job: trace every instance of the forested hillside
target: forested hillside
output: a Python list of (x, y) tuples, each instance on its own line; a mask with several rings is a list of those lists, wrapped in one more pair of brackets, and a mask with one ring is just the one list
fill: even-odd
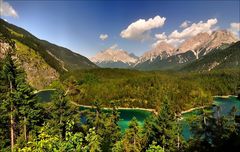
[(1, 19), (0, 20), (0, 41), (1, 45), (0, 58), (3, 58), (6, 53), (10, 50), (14, 50), (15, 56), (18, 60), (19, 64), (23, 67), (27, 74), (27, 78), (31, 85), (39, 89), (47, 86), (54, 80), (58, 79), (60, 73), (61, 73), (76, 69), (80, 69), (97, 68), (97, 66), (85, 57), (71, 51), (67, 49), (37, 38), (30, 33), (23, 29), (14, 25), (8, 23)]
[(217, 69), (232, 68), (236, 68), (240, 69), (240, 41), (239, 41), (224, 49), (217, 50), (217, 49), (202, 57), (198, 60), (194, 61), (191, 63), (190, 63), (181, 69), (184, 71), (209, 71)]

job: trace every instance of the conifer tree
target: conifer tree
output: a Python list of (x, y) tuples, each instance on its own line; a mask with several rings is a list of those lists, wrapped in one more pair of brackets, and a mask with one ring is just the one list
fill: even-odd
[(35, 125), (41, 121), (40, 115), (41, 109), (37, 101), (35, 96), (36, 96), (33, 92), (33, 88), (28, 85), (26, 81), (25, 73), (21, 69), (14, 64), (16, 64), (12, 58), (11, 51), (5, 57), (3, 66), (1, 72), (1, 81), (4, 85), (0, 88), (3, 93), (1, 96), (2, 97), (1, 104), (1, 109), (4, 111), (1, 111), (3, 117), (4, 116), (9, 115), (10, 119), (9, 123), (10, 129), (11, 148), (12, 152), (19, 133), (23, 133), (25, 142), (27, 142), (28, 132), (35, 127)]
[(71, 107), (67, 96), (65, 92), (61, 86), (59, 86), (56, 90), (52, 97), (52, 105), (50, 109), (50, 114), (52, 118), (50, 121), (53, 126), (56, 130), (55, 131), (59, 133), (60, 138), (64, 140), (66, 131), (66, 125), (68, 120), (75, 120), (76, 116), (77, 113), (75, 108)]
[(9, 113), (7, 108), (6, 110), (6, 105), (8, 90), (9, 92), (8, 84), (9, 84), (4, 77), (4, 75), (2, 69), (3, 64), (0, 61), (0, 121), (0, 149), (2, 149), (7, 146), (10, 145), (10, 140), (9, 119)]
[(140, 152), (142, 150), (141, 141), (140, 131), (140, 127), (136, 118), (134, 117), (129, 123), (129, 128), (127, 129), (123, 138), (123, 141), (124, 151), (128, 152), (132, 152), (132, 151), (136, 152)]
[(11, 151), (13, 151), (16, 137), (15, 129), (16, 125), (15, 121), (15, 117), (17, 110), (16, 103), (14, 99), (14, 93), (16, 90), (17, 85), (15, 81), (18, 73), (17, 67), (16, 67), (12, 58), (12, 56), (11, 52), (10, 52), (6, 54), (3, 64), (2, 73), (1, 73), (3, 77), (7, 83), (8, 88), (8, 92), (6, 94), (7, 97), (5, 101), (4, 99), (3, 105), (6, 110), (6, 112), (9, 116), (10, 122), (10, 131), (11, 147)]
[(103, 140), (96, 132), (95, 128), (91, 128), (90, 127), (89, 132), (85, 138), (88, 143), (88, 145), (84, 148), (88, 150), (86, 151), (93, 152), (100, 152), (102, 151), (101, 146), (101, 144)]
[(180, 131), (181, 130), (177, 122), (177, 120), (174, 112), (170, 109), (169, 101), (165, 96), (161, 109), (159, 113), (154, 120), (147, 121), (145, 125), (146, 130), (145, 131), (145, 140), (144, 142), (147, 148), (152, 142), (155, 142), (165, 150), (163, 151), (180, 151), (183, 145), (183, 143)]
[(27, 143), (28, 137), (28, 135), (30, 130), (35, 128), (37, 125), (41, 125), (41, 123), (43, 119), (41, 115), (42, 111), (42, 109), (38, 100), (37, 99), (33, 89), (30, 85), (28, 85), (25, 79), (25, 75), (22, 74), (17, 77), (16, 81), (18, 85), (17, 86), (16, 91), (14, 95), (14, 97), (17, 103), (18, 107), (19, 118), (21, 122), (22, 129), (21, 129), (23, 133), (24, 139)]

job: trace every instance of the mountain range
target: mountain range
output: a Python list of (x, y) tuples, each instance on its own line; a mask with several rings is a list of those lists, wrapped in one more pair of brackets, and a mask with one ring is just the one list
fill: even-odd
[[(133, 68), (141, 70), (157, 70), (176, 69), (180, 69), (187, 64), (192, 63), (192, 61), (198, 60), (202, 57), (206, 55), (214, 50), (222, 50), (228, 48), (232, 44), (237, 42), (238, 40), (230, 31), (224, 30), (220, 30), (210, 33), (212, 34), (206, 33), (200, 33), (188, 39), (184, 42), (177, 48), (175, 48), (170, 44), (163, 42), (158, 43), (155, 47), (150, 50), (146, 52), (141, 56), (137, 58), (137, 57), (134, 58), (135, 62), (128, 63), (128, 68)], [(102, 67), (106, 67), (118, 68), (122, 67), (117, 67), (118, 63), (125, 62), (130, 56), (125, 50), (124, 52), (125, 56), (122, 56), (123, 52), (116, 50), (112, 50), (112, 56), (108, 56), (107, 60), (104, 59), (105, 55), (108, 50), (97, 53), (99, 54), (90, 59), (92, 61), (96, 64)], [(114, 60), (117, 55), (118, 60)]]

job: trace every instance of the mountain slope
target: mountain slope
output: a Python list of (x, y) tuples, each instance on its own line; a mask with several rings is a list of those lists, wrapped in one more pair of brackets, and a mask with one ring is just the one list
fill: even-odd
[(6, 38), (17, 41), (39, 53), (39, 54), (45, 61), (49, 65), (53, 68), (60, 72), (77, 69), (95, 68), (98, 67), (85, 57), (73, 52), (68, 49), (64, 48), (48, 42), (37, 38), (25, 30), (12, 24), (10, 24), (1, 19), (0, 20), (0, 29), (1, 35)]
[(108, 68), (128, 68), (130, 67), (137, 61), (138, 57), (137, 57), (133, 54), (129, 54), (129, 53), (123, 50), (114, 48), (109, 48), (109, 49), (99, 52), (93, 57), (89, 59), (96, 64), (101, 67)]
[(184, 71), (208, 71), (216, 69), (229, 68), (240, 68), (240, 41), (238, 41), (227, 48), (225, 49), (218, 49), (214, 50), (206, 55), (201, 57), (200, 59), (188, 64), (181, 69)]
[(38, 89), (42, 89), (48, 85), (53, 81), (58, 79), (60, 74), (67, 71), (78, 69), (96, 68), (97, 66), (86, 58), (71, 51), (67, 49), (37, 38), (25, 30), (14, 25), (8, 23), (1, 19), (0, 20), (0, 59), (2, 59), (7, 52), (14, 49), (14, 57), (17, 61), (20, 66), (24, 69), (27, 75), (27, 79), (30, 84), (34, 87)]
[(8, 52), (12, 52), (13, 53), (12, 58), (14, 58), (16, 62), (16, 64), (20, 66), (26, 73), (26, 78), (29, 84), (34, 87), (38, 89), (41, 89), (49, 85), (53, 81), (58, 79), (59, 78), (59, 74), (55, 69), (48, 65), (42, 57), (37, 52), (25, 45), (16, 40), (12, 41), (5, 38), (1, 35), (0, 38), (0, 62)]

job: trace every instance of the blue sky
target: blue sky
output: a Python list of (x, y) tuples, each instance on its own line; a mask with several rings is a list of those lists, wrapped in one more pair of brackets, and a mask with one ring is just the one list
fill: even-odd
[[(1, 12), (1, 18), (5, 19), (9, 22), (21, 27), (27, 30), (39, 38), (68, 48), (85, 56), (90, 57), (94, 55), (98, 52), (117, 44), (118, 48), (131, 52), (139, 56), (144, 52), (149, 50), (156, 43), (164, 40), (176, 46), (189, 37), (200, 32), (209, 32), (218, 29), (228, 29), (239, 35), (240, 5), (239, 1), (227, 1), (222, 0), (214, 1), (199, 1), (195, 0), (191, 1), (183, 0), (158, 1), (154, 0), (146, 1), (138, 1), (134, 0), (128, 1), (124, 0), (120, 1), (111, 1), (107, 0), (103, 1), (78, 1), (74, 0), (66, 1), (62, 0), (24, 1), (12, 1), (0, 0), (2, 3), (9, 4), (10, 8), (6, 9)], [(102, 40), (98, 37), (102, 34), (105, 34), (105, 40)], [(186, 22), (185, 26), (179, 27), (185, 20)], [(124, 34), (120, 33), (125, 30)], [(10, 13), (6, 12), (10, 9)], [(13, 14), (12, 8), (15, 12)], [(198, 31), (195, 29), (201, 29)]]

